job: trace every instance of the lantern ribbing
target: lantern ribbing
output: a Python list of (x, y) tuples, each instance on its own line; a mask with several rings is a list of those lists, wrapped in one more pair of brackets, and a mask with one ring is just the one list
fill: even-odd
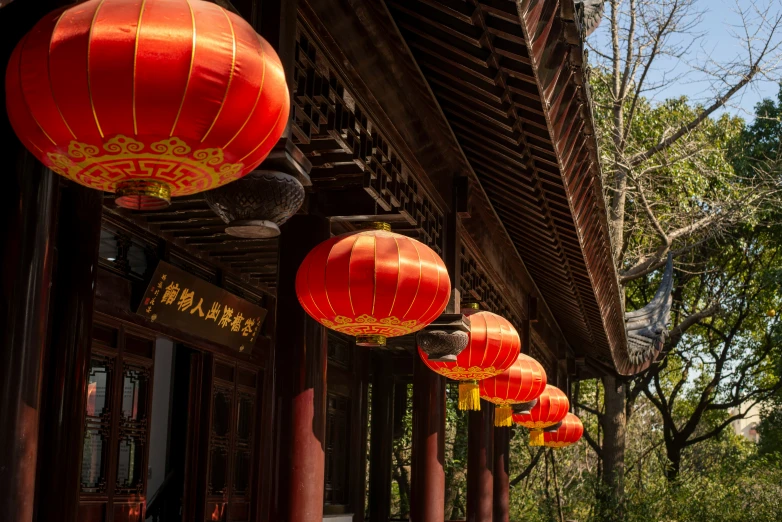
[(544, 432), (543, 436), (544, 440), (543, 445), (556, 448), (566, 447), (575, 443), (582, 437), (584, 429), (582, 423), (578, 417), (572, 413), (568, 413), (562, 421), (561, 426), (556, 430), (552, 432)]
[(495, 404), (495, 427), (512, 427), (512, 412), (511, 405), (527, 402), (535, 399), (543, 393), (547, 383), (547, 379), (545, 371), (538, 361), (524, 354), (519, 354), (518, 358), (511, 367), (499, 375), (480, 381), (480, 393), (482, 398)]
[(290, 99), (282, 65), (273, 48), (240, 17), (211, 2), (188, 0), (90, 0), (52, 12), (44, 17), (15, 48), (6, 71), (7, 110), (13, 128), (24, 145), (48, 168), (82, 185), (117, 194), (117, 205), (141, 210), (166, 207), (170, 197), (189, 195), (221, 186), (250, 172), (269, 154), (287, 124)]
[(507, 370), (518, 357), (521, 346), (520, 338), (514, 327), (504, 318), (491, 312), (481, 311), (468, 316), (470, 324), (470, 337), (468, 345), (457, 357), (455, 362), (431, 361), (419, 347), (419, 355), (428, 368), (452, 380), (460, 381), (459, 392), (459, 408), (463, 410), (480, 410), (480, 389), (477, 381), (493, 377)]
[(443, 312), (451, 292), (450, 279), (442, 259), (429, 247), (411, 238), (388, 231), (384, 227), (374, 228), (331, 238), (315, 247), (306, 257), (299, 268), (296, 281), (296, 291), (301, 305), (310, 316), (328, 328), (355, 337), (358, 345), (366, 346), (384, 346), (387, 338), (409, 334), (424, 328)]
[(530, 446), (542, 446), (544, 442), (544, 436), (543, 429), (555, 425), (564, 419), (568, 412), (569, 406), (569, 401), (566, 395), (562, 391), (555, 387), (548, 384), (542, 394), (538, 398), (538, 403), (532, 408), (528, 414), (513, 414), (513, 420), (515, 423), (530, 429)]

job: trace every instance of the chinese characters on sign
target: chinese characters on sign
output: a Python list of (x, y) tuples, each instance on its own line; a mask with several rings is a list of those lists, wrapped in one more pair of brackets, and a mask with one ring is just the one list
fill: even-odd
[(167, 263), (160, 261), (137, 312), (153, 321), (203, 337), (211, 341), (237, 349), (241, 352), (249, 352), (254, 344), (266, 314), (266, 310)]

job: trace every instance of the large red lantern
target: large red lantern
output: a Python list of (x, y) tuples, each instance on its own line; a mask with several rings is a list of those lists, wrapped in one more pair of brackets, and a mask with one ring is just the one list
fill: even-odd
[(513, 414), (513, 422), (530, 429), (530, 446), (539, 446), (543, 445), (544, 439), (543, 429), (553, 426), (561, 422), (567, 414), (569, 409), (569, 401), (566, 395), (562, 391), (555, 387), (548, 384), (542, 394), (538, 398), (538, 403), (526, 414)]
[(48, 168), (85, 186), (117, 194), (116, 203), (125, 208), (150, 209), (167, 207), (171, 196), (183, 196), (215, 188), (246, 175), (266, 157), (283, 132), (288, 119), (290, 100), (282, 65), (274, 50), (241, 18), (210, 2), (198, 0), (90, 0), (49, 13), (16, 45), (6, 73), (7, 110), (13, 128), (24, 145)]
[(374, 229), (334, 237), (318, 245), (306, 256), (297, 273), (296, 290), (300, 304), (311, 317), (332, 330), (356, 337), (357, 344), (364, 346), (384, 346), (388, 337), (402, 336), (422, 329), (443, 312), (451, 293), (450, 279), (442, 259), (430, 248), (416, 240), (391, 232), (389, 224), (377, 223)]
[(470, 337), (468, 345), (457, 357), (456, 362), (438, 362), (429, 360), (426, 354), (419, 349), (419, 354), (425, 365), (437, 373), (453, 380), (460, 381), (459, 392), (459, 410), (480, 410), (480, 394), (478, 381), (499, 375), (509, 368), (519, 356), (521, 343), (518, 333), (508, 320), (491, 312), (481, 311), (468, 316), (470, 324)]
[(562, 421), (561, 425), (554, 431), (550, 432), (548, 431), (544, 432), (544, 445), (548, 447), (565, 447), (575, 443), (582, 437), (584, 431), (583, 424), (577, 416), (569, 412)]
[(518, 358), (510, 368), (497, 376), (481, 380), (479, 384), (481, 398), (493, 403), (497, 406), (495, 410), (495, 427), (512, 427), (512, 405), (531, 401), (539, 397), (546, 387), (547, 379), (545, 371), (538, 361), (524, 354), (519, 354)]

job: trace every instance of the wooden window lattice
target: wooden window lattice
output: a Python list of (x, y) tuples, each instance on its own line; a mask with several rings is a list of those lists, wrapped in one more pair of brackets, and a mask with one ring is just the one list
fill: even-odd
[(496, 287), (468, 248), (462, 245), (460, 255), (460, 281), (461, 299), (463, 304), (474, 302), (480, 303), (482, 309), (490, 311), (506, 318), (515, 327), (517, 331), (521, 332), (521, 317), (514, 311), (506, 298)]
[[(385, 212), (397, 212), (419, 233), (417, 238), (442, 255), (443, 227), (444, 216), (418, 184), (402, 160), (353, 96), (346, 90), (335, 69), (326, 60), (323, 53), (315, 47), (313, 38), (300, 26), (298, 30), (294, 74), (293, 133), (296, 142), (308, 156), (318, 160), (318, 168), (328, 170), (330, 178), (345, 174), (360, 177), (363, 188)], [(317, 182), (316, 169), (313, 169), (313, 182)]]

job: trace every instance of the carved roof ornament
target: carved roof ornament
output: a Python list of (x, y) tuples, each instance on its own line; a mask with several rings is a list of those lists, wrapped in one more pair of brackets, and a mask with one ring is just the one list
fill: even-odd
[(628, 354), (631, 362), (636, 365), (641, 365), (654, 359), (661, 349), (668, 333), (667, 326), (669, 322), (672, 304), (673, 274), (673, 267), (672, 256), (669, 252), (664, 273), (659, 287), (650, 303), (638, 310), (626, 313), (625, 317), (628, 341)]
[(595, 31), (601, 23), (604, 13), (605, 0), (578, 0), (575, 2), (577, 11), (579, 14), (585, 38), (587, 37)]

